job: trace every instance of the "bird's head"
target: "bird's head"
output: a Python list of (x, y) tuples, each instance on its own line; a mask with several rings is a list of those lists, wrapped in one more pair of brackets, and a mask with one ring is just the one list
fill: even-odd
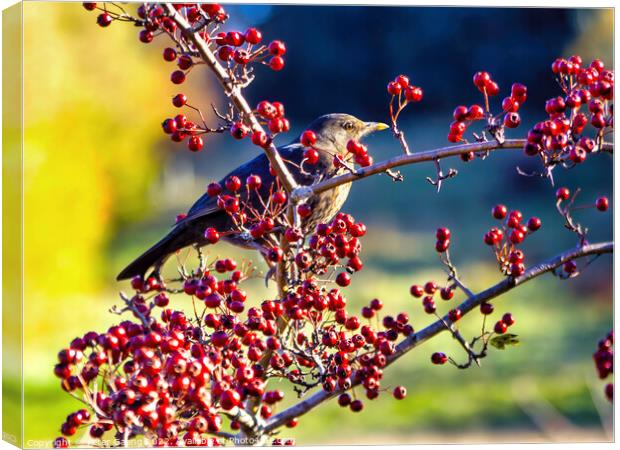
[(354, 140), (358, 141), (369, 134), (390, 128), (386, 124), (378, 122), (365, 122), (349, 114), (336, 113), (321, 116), (315, 120), (309, 125), (308, 129), (314, 131), (317, 137), (316, 148), (334, 152), (345, 153), (348, 140)]

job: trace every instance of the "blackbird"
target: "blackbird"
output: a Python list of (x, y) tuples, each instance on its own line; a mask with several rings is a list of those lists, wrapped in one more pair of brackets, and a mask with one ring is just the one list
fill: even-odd
[[(175, 224), (169, 233), (129, 265), (118, 275), (117, 281), (143, 275), (153, 266), (156, 274), (168, 257), (184, 247), (192, 245), (203, 246), (209, 244), (204, 235), (206, 228), (213, 227), (223, 235), (222, 239), (235, 245), (250, 248), (263, 248), (264, 241), (251, 238), (248, 233), (236, 233), (226, 236), (225, 232), (235, 228), (230, 216), (217, 206), (217, 198), (204, 193), (189, 210), (186, 217)], [(335, 113), (321, 116), (312, 122), (307, 129), (315, 132), (317, 140), (313, 147), (317, 149), (319, 156), (318, 163), (314, 165), (302, 164), (305, 148), (298, 139), (277, 149), (295, 180), (300, 186), (307, 186), (342, 173), (346, 168), (334, 164), (334, 155), (345, 155), (348, 140), (359, 140), (370, 133), (390, 128), (386, 124), (375, 122), (364, 122), (348, 114)], [(223, 195), (232, 193), (225, 188), (225, 180), (232, 176), (237, 176), (243, 184), (237, 193), (240, 199), (249, 198), (252, 208), (260, 213), (264, 212), (264, 206), (253, 192), (248, 198), (244, 182), (249, 175), (257, 175), (263, 180), (258, 192), (263, 199), (269, 198), (270, 191), (274, 189), (275, 178), (270, 172), (270, 164), (267, 156), (263, 153), (229, 173), (220, 183)], [(318, 224), (330, 221), (339, 211), (347, 198), (351, 185), (348, 183), (310, 198), (307, 201), (313, 212), (303, 221), (304, 230), (310, 230)]]

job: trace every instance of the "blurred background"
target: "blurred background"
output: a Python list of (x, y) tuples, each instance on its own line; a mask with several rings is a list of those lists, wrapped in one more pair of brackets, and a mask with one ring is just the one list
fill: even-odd
[[(58, 350), (89, 329), (102, 330), (119, 318), (107, 313), (127, 284), (114, 282), (118, 271), (167, 231), (177, 213), (185, 211), (209, 183), (256, 154), (256, 147), (221, 135), (207, 139), (205, 150), (195, 155), (167, 140), (161, 131), (160, 121), (176, 113), (169, 100), (179, 89), (168, 81), (174, 66), (160, 58), (167, 43), (163, 37), (146, 46), (138, 41), (136, 28), (118, 22), (103, 30), (96, 25), (96, 14), (86, 12), (79, 3), (29, 2), (24, 3), (25, 87), (25, 332), (25, 440), (53, 440), (64, 417), (80, 405), (62, 391), (52, 372)], [(284, 101), (294, 129), (278, 143), (294, 138), (314, 117), (330, 112), (348, 112), (367, 120), (388, 121), (386, 82), (403, 72), (424, 89), (424, 100), (403, 112), (401, 124), (414, 151), (449, 145), (446, 136), (454, 106), (482, 101), (470, 80), (475, 71), (488, 70), (503, 89), (494, 103), (496, 109), (514, 80), (528, 85), (528, 99), (522, 110), (523, 125), (508, 136), (522, 136), (531, 125), (544, 117), (544, 100), (560, 93), (549, 67), (554, 58), (579, 53), (587, 64), (596, 56), (613, 68), (613, 10), (596, 9), (261, 6), (227, 6), (232, 18), (225, 30), (258, 26), (266, 39), (283, 39), (288, 49), (285, 68), (280, 74), (258, 68), (257, 79), (247, 92), (251, 105), (263, 99)], [(509, 310), (516, 316), (521, 346), (492, 352), (482, 365), (465, 371), (430, 364), (429, 355), (437, 350), (464, 358), (448, 336), (441, 336), (413, 351), (388, 371), (383, 386), (405, 385), (410, 395), (400, 403), (385, 394), (357, 415), (328, 404), (301, 419), (299, 427), (282, 433), (301, 444), (360, 443), (610, 441), (612, 406), (605, 399), (591, 359), (598, 340), (612, 328), (612, 257), (598, 259), (580, 278), (563, 282), (546, 275), (497, 301), (495, 317)], [(553, 208), (554, 190), (545, 179), (519, 177), (514, 168), (536, 169), (536, 163), (514, 150), (465, 164), (455, 159), (443, 164), (460, 170), (437, 194), (424, 178), (435, 174), (432, 164), (404, 168), (405, 181), (397, 185), (383, 175), (356, 182), (344, 209), (369, 226), (363, 253), (366, 266), (346, 293), (352, 305), (364, 305), (373, 297), (381, 298), (390, 312), (408, 311), (417, 330), (429, 323), (418, 302), (411, 301), (409, 284), (444, 278), (434, 250), (434, 228), (445, 225), (453, 230), (451, 252), (465, 282), (476, 291), (501, 279), (481, 236), (493, 223), (489, 211), (498, 201), (543, 219), (543, 228), (526, 241), (525, 252), (531, 264), (576, 244)], [(598, 195), (612, 196), (612, 158), (600, 154), (570, 172), (555, 170), (557, 184), (584, 188), (579, 203), (592, 203)], [(195, 70), (181, 89), (207, 112), (211, 101), (222, 105), (223, 99), (207, 70)], [(612, 215), (585, 209), (577, 217), (591, 229), (590, 240), (612, 239)], [(388, 133), (368, 139), (371, 153), (377, 161), (400, 153), (399, 147)], [(210, 252), (252, 259), (255, 255), (218, 243)], [(462, 321), (464, 331), (473, 333), (480, 328), (480, 316), (473, 314)], [(257, 282), (250, 295), (257, 303), (271, 294)]]

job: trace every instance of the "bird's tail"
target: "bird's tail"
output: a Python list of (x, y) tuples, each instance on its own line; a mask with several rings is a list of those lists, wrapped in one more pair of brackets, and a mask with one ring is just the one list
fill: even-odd
[(181, 233), (179, 228), (175, 228), (163, 238), (122, 270), (117, 277), (118, 281), (131, 278), (135, 276), (144, 276), (149, 268), (161, 263), (165, 260), (167, 256), (176, 251), (184, 246), (179, 240)]

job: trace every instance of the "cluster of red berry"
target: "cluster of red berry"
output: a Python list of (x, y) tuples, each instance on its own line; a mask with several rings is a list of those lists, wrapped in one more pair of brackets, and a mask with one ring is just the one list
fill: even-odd
[(421, 87), (411, 84), (409, 78), (404, 75), (398, 75), (394, 80), (388, 83), (387, 87), (387, 91), (390, 96), (389, 111), (392, 125), (392, 129), (396, 136), (403, 140), (404, 140), (403, 134), (397, 129), (397, 121), (400, 114), (409, 103), (417, 103), (421, 101), (423, 97), (423, 91)]
[(423, 97), (423, 91), (421, 87), (410, 84), (410, 81), (408, 77), (404, 75), (399, 75), (392, 81), (387, 84), (387, 92), (393, 97), (397, 97), (400, 99), (402, 94), (406, 102), (420, 102)]
[[(302, 273), (323, 275), (332, 267), (343, 266), (347, 269), (337, 274), (335, 281), (340, 287), (347, 287), (351, 281), (350, 273), (359, 272), (363, 267), (363, 262), (359, 256), (362, 246), (359, 238), (366, 234), (366, 226), (362, 223), (356, 221), (351, 215), (339, 212), (329, 224), (319, 224), (314, 233), (310, 235), (307, 241), (307, 245), (300, 248), (295, 257), (295, 264)], [(309, 210), (306, 205), (299, 205), (298, 210), (303, 212), (302, 218), (307, 215)], [(298, 242), (303, 238), (299, 231), (290, 242)], [(285, 237), (292, 233), (294, 229), (290, 229), (285, 232)], [(346, 264), (341, 264), (340, 259), (347, 259)]]
[[(286, 192), (281, 188), (277, 178), (275, 185), (268, 186), (264, 185), (260, 176), (252, 174), (248, 176), (244, 182), (237, 176), (231, 176), (226, 179), (223, 186), (217, 182), (210, 183), (207, 187), (207, 195), (217, 199), (216, 205), (228, 214), (236, 225), (237, 230), (227, 232), (230, 234), (247, 232), (255, 239), (266, 237), (275, 232), (278, 225), (282, 225), (282, 218), (288, 198)], [(218, 242), (221, 236), (215, 228), (210, 227), (205, 230), (205, 238), (212, 244)], [(284, 253), (277, 246), (273, 246), (269, 253), (269, 260), (275, 262), (281, 261)], [(255, 195), (265, 206), (265, 211), (261, 213), (251, 206)], [(293, 231), (287, 231), (287, 239), (293, 237)], [(297, 239), (301, 239), (301, 233), (297, 229)], [(183, 215), (177, 217), (183, 219)]]
[[(219, 367), (225, 354), (214, 345), (206, 350), (200, 343), (202, 332), (200, 327), (192, 325), (182, 312), (167, 310), (162, 311), (161, 322), (154, 321), (147, 327), (126, 320), (102, 333), (90, 332), (72, 341), (70, 347), (59, 352), (59, 363), (55, 368), (56, 375), (61, 378), (63, 389), (70, 391), (82, 391), (85, 398), (89, 399), (93, 411), (80, 410), (70, 414), (61, 428), (62, 435), (69, 437), (75, 435), (79, 427), (88, 427), (90, 436), (97, 439), (114, 428), (140, 427), (153, 433), (160, 445), (179, 445), (182, 441), (187, 445), (205, 445), (207, 441), (199, 436), (203, 433), (220, 431), (222, 425), (219, 411), (228, 407), (228, 397), (237, 398), (229, 386), (235, 377), (223, 376)], [(66, 446), (66, 439), (58, 438), (57, 446)], [(258, 388), (249, 395), (261, 396), (262, 392)], [(96, 383), (100, 376), (103, 383)]]
[(527, 87), (520, 83), (514, 83), (511, 88), (511, 95), (503, 99), (502, 104), (502, 112), (496, 118), (491, 114), (489, 106), (489, 96), (495, 96), (499, 94), (499, 87), (488, 72), (481, 71), (474, 74), (473, 80), (474, 86), (484, 95), (485, 109), (477, 104), (471, 105), (469, 108), (462, 105), (456, 107), (453, 113), (454, 120), (450, 125), (448, 136), (448, 141), (456, 143), (464, 140), (463, 136), (469, 125), (478, 120), (487, 119), (487, 127), (491, 130), (500, 126), (508, 128), (516, 128), (521, 124), (521, 119), (518, 113), (519, 108), (527, 100)]
[[(582, 59), (576, 55), (567, 59), (557, 59), (552, 66), (564, 95), (549, 99), (545, 105), (545, 110), (548, 115), (548, 119), (535, 124), (528, 134), (524, 152), (530, 156), (540, 155), (545, 164), (557, 164), (558, 162), (569, 161), (576, 164), (584, 161), (589, 153), (599, 151), (603, 136), (607, 128), (613, 129), (613, 99), (614, 71), (604, 69), (604, 63), (599, 60), (592, 61), (589, 67), (582, 67)], [(582, 135), (588, 123), (595, 128), (596, 134), (593, 139)], [(581, 110), (585, 105), (586, 111)]]
[[(603, 380), (613, 374), (613, 363), (614, 357), (613, 353), (614, 333), (612, 329), (605, 338), (599, 341), (597, 350), (593, 355), (594, 362), (600, 379)], [(605, 394), (610, 401), (613, 401), (613, 383), (611, 382), (605, 386)]]
[[(349, 140), (346, 147), (347, 151), (347, 162), (351, 157), (355, 163), (363, 167), (366, 167), (372, 165), (374, 161), (371, 155), (369, 155), (367, 147), (359, 142), (355, 140)], [(335, 156), (334, 162), (337, 168), (342, 163), (339, 156)]]
[(284, 105), (280, 102), (261, 101), (257, 105), (254, 112), (258, 119), (265, 124), (271, 135), (267, 135), (266, 133), (259, 131), (253, 133), (251, 138), (253, 143), (260, 147), (264, 147), (270, 144), (273, 138), (276, 134), (289, 131), (290, 127), (289, 121), (285, 116)]
[[(504, 334), (507, 330), (508, 327), (512, 326), (515, 322), (514, 316), (510, 312), (506, 312), (508, 313), (503, 314), (502, 318), (495, 323), (494, 328), (494, 332), (497, 334)], [(494, 312), (494, 307), (491, 303), (483, 302), (480, 306), (480, 311), (484, 316), (488, 316)]]
[[(63, 389), (80, 392), (91, 401), (92, 414), (88, 415), (81, 410), (71, 415), (61, 430), (64, 436), (72, 437), (80, 426), (89, 427), (91, 436), (99, 439), (106, 431), (138, 428), (155, 437), (153, 442), (168, 445), (214, 445), (205, 435), (219, 433), (229, 412), (249, 399), (257, 401), (257, 413), (263, 420), (271, 417), (277, 404), (285, 398), (282, 391), (266, 391), (267, 380), (274, 376), (287, 379), (299, 389), (320, 384), (326, 391), (346, 391), (360, 383), (371, 400), (380, 394), (380, 382), (388, 357), (396, 352), (395, 342), (402, 336), (410, 336), (414, 331), (405, 312), (381, 319), (383, 330), (373, 329), (370, 319), (376, 317), (384, 305), (376, 298), (361, 310), (361, 316), (369, 322), (363, 325), (358, 316), (346, 314), (346, 299), (338, 289), (329, 289), (315, 277), (341, 265), (340, 259), (347, 259), (345, 271), (339, 272), (334, 281), (341, 286), (349, 285), (351, 273), (362, 269), (360, 238), (367, 228), (349, 215), (341, 213), (329, 224), (319, 224), (305, 246), (299, 248), (294, 261), (300, 277), (282, 300), (264, 300), (259, 307), (246, 308), (247, 294), (239, 287), (250, 274), (231, 259), (218, 259), (189, 272), (183, 269), (182, 292), (204, 303), (204, 310), (191, 319), (181, 312), (163, 309), (159, 321), (154, 314), (155, 308), (166, 308), (170, 302), (168, 294), (177, 291), (156, 278), (133, 278), (131, 284), (136, 293), (125, 302), (141, 324), (125, 321), (101, 334), (91, 332), (74, 340), (68, 348), (60, 352), (55, 372), (62, 380)], [(222, 186), (212, 183), (208, 188), (209, 195), (216, 195), (227, 211), (238, 216), (238, 198), (222, 196)], [(364, 403), (345, 392), (339, 396), (339, 404), (361, 412)], [(294, 333), (280, 334), (277, 324), (281, 316), (298, 324)], [(288, 227), (283, 235), (290, 243), (298, 243), (303, 235), (297, 230)], [(264, 218), (250, 230), (257, 233), (273, 226), (270, 218)], [(234, 193), (240, 186), (240, 180), (228, 179), (225, 188)], [(406, 397), (406, 389), (398, 385), (392, 393), (397, 400)], [(219, 238), (217, 231), (209, 228), (206, 235), (215, 241)], [(261, 181), (247, 179), (248, 190), (257, 187)], [(299, 205), (298, 210), (302, 216), (308, 216), (307, 205)], [(233, 418), (228, 426), (235, 431), (241, 425)], [(286, 425), (295, 427), (297, 420), (293, 419)], [(63, 446), (68, 441), (59, 438), (58, 445)], [(279, 248), (276, 260), (285, 255)]]
[(525, 223), (523, 223), (523, 216), (521, 212), (517, 210), (509, 211), (505, 206), (500, 204), (495, 206), (492, 210), (492, 217), (503, 222), (499, 227), (493, 227), (485, 234), (483, 239), (486, 244), (493, 247), (500, 269), (504, 274), (516, 277), (522, 275), (525, 270), (523, 251), (517, 248), (525, 239), (527, 236), (536, 231), (541, 227), (541, 220), (537, 217), (532, 217)]
[[(353, 332), (359, 329), (359, 333), (350, 335), (343, 331), (339, 331), (334, 327), (325, 327), (322, 336), (321, 343), (327, 348), (335, 348), (336, 352), (322, 357), (326, 370), (321, 380), (324, 391), (332, 392), (336, 390), (347, 391), (354, 385), (361, 384), (365, 390), (367, 398), (371, 400), (377, 398), (380, 394), (381, 380), (383, 376), (383, 369), (387, 362), (387, 358), (397, 352), (394, 342), (398, 340), (400, 335), (407, 336), (413, 334), (414, 330), (410, 324), (408, 315), (403, 312), (399, 313), (396, 318), (386, 315), (381, 322), (386, 331), (378, 331), (372, 327), (370, 319), (378, 316), (379, 312), (383, 307), (383, 303), (378, 299), (373, 299), (368, 306), (363, 307), (361, 313), (364, 318), (369, 320), (367, 325), (361, 325), (359, 318), (355, 316), (347, 316), (343, 308), (341, 315), (337, 310), (335, 317), (336, 323), (344, 325), (346, 330)], [(349, 407), (354, 413), (363, 410), (363, 403), (361, 399), (353, 399), (348, 392), (344, 392), (338, 396), (338, 404), (343, 407)], [(401, 386), (397, 386), (392, 393), (395, 398), (400, 400), (406, 397), (406, 389)]]
[(224, 62), (232, 62), (242, 65), (259, 62), (266, 64), (274, 71), (280, 71), (285, 65), (283, 56), (286, 52), (286, 47), (284, 43), (277, 40), (270, 42), (268, 46), (261, 46), (256, 49), (252, 46), (259, 44), (262, 39), (262, 33), (255, 28), (249, 28), (243, 33), (238, 31), (220, 32), (212, 39), (218, 47), (217, 54), (218, 58)]
[[(276, 40), (261, 46), (262, 34), (257, 28), (248, 28), (245, 32), (237, 31), (216, 31), (217, 27), (226, 22), (228, 16), (220, 4), (185, 4), (179, 3), (174, 5), (175, 10), (191, 25), (199, 28), (197, 32), (200, 38), (228, 68), (233, 83), (244, 84), (252, 81), (247, 66), (254, 63), (267, 64), (272, 70), (280, 71), (284, 66), (285, 43)], [(139, 39), (145, 43), (151, 42), (156, 34), (165, 34), (177, 45), (163, 49), (163, 60), (170, 62), (176, 61), (177, 67), (170, 75), (171, 83), (178, 85), (184, 83), (195, 64), (195, 46), (185, 34), (177, 32), (177, 25), (169, 13), (157, 4), (142, 3), (137, 9), (137, 17), (133, 17), (118, 6), (105, 3), (100, 7), (95, 3), (83, 3), (84, 8), (90, 11), (97, 9), (102, 11), (97, 20), (100, 26), (107, 27), (113, 20), (130, 21), (143, 28), (140, 32)], [(188, 104), (186, 94), (180, 93), (172, 98), (173, 105), (178, 108), (186, 106), (199, 113), (201, 121), (200, 125), (190, 120), (183, 114), (179, 114), (172, 118), (165, 119), (162, 124), (164, 132), (169, 135), (174, 142), (182, 142), (187, 138), (187, 145), (190, 151), (200, 151), (205, 144), (202, 135), (212, 132), (220, 132), (228, 129), (235, 139), (242, 139), (252, 131), (240, 118), (225, 117), (226, 126), (212, 129), (207, 126), (200, 110)], [(290, 125), (284, 115), (281, 103), (261, 102), (257, 108), (256, 114), (265, 120), (269, 130), (273, 135), (288, 131)], [(252, 134), (252, 142), (257, 145), (263, 147), (271, 144), (273, 136), (268, 136), (265, 132), (259, 131)]]
[(426, 313), (429, 314), (435, 314), (437, 308), (434, 298), (435, 294), (439, 293), (441, 299), (446, 301), (451, 300), (454, 296), (454, 290), (451, 286), (439, 287), (435, 281), (429, 281), (422, 285), (412, 285), (410, 288), (410, 294), (416, 298), (423, 298), (422, 304)]
[(447, 228), (443, 227), (437, 229), (436, 234), (436, 241), (435, 248), (438, 253), (443, 253), (447, 251), (449, 247), (450, 243), (451, 231)]

